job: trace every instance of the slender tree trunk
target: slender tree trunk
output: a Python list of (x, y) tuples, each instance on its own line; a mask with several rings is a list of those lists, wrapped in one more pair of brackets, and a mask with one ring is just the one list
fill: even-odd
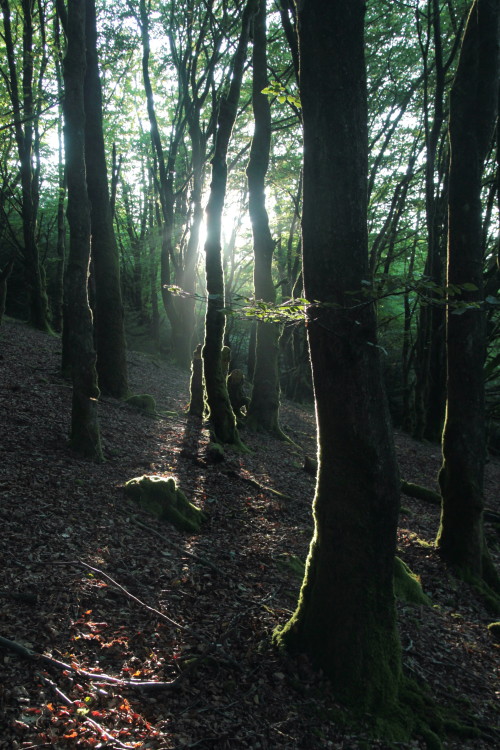
[(14, 253), (2, 270), (0, 270), (0, 325), (2, 324), (3, 316), (5, 312), (6, 301), (7, 291), (7, 282), (10, 275), (13, 269), (15, 261), (15, 255)]
[(143, 48), (142, 65), (144, 83), (152, 146), (158, 164), (159, 192), (163, 224), (162, 229), (162, 241), (160, 263), (161, 286), (163, 305), (171, 326), (174, 357), (178, 360), (177, 351), (180, 346), (182, 350), (181, 358), (188, 354), (187, 366), (190, 360), (190, 350), (184, 348), (185, 338), (184, 331), (182, 327), (182, 317), (179, 313), (176, 297), (168, 290), (172, 282), (171, 264), (174, 258), (172, 236), (173, 231), (175, 200), (173, 188), (173, 177), (177, 150), (184, 127), (184, 121), (177, 120), (175, 124), (176, 132), (171, 140), (167, 161), (162, 144), (156, 114), (153, 91), (149, 69), (150, 46), (149, 33), (149, 18), (145, 0), (140, 0), (139, 5), (142, 48)]
[[(472, 285), (450, 300), (447, 313), (447, 407), (443, 443), (443, 465), (439, 477), (443, 503), (440, 527), (436, 544), (440, 553), (466, 576), (484, 577), (491, 581), (489, 560), (485, 548), (483, 530), (483, 481), (485, 453), (484, 378), (483, 368), (486, 354), (483, 275), (481, 183), (484, 164), (491, 142), (497, 111), (499, 75), (500, 4), (498, 0), (474, 0), (468, 20), (456, 75), (451, 94), (449, 135), (451, 152), (449, 193), (448, 285)], [(465, 305), (465, 309), (456, 308), (456, 304)]]
[(84, 86), (85, 122), (85, 153), (87, 188), (91, 207), (91, 235), (93, 270), (95, 274), (95, 340), (97, 352), (97, 369), (101, 391), (117, 398), (125, 398), (128, 394), (128, 387), (123, 307), (121, 294), (119, 257), (114, 231), (108, 184), (102, 118), (102, 92), (98, 66), (95, 0), (86, 0), (85, 11), (86, 55), (86, 70)]
[[(424, 70), (424, 109), (426, 145), (425, 195), (428, 253), (424, 273), (426, 277), (439, 286), (443, 286), (445, 273), (444, 268), (445, 242), (443, 202), (436, 190), (436, 158), (439, 141), (443, 136), (445, 78), (441, 32), (439, 0), (428, 0), (427, 15), (428, 23), (426, 47), (422, 46)], [(415, 397), (415, 417), (414, 434), (419, 439), (439, 440), (443, 426), (445, 399), (445, 322), (443, 309), (437, 305), (422, 305), (420, 310), (417, 333), (417, 345)], [(430, 69), (428, 57), (428, 46), (432, 35), (434, 47), (435, 86), (433, 100), (433, 120), (430, 124), (431, 105), (429, 101)]]
[[(271, 142), (271, 111), (268, 97), (261, 92), (268, 84), (267, 74), (266, 31), (266, 0), (259, 0), (258, 12), (254, 18), (253, 33), (253, 84), (252, 99), (255, 124), (249, 163), (246, 171), (249, 190), (249, 209), (252, 226), (254, 249), (254, 291), (256, 300), (275, 303), (276, 295), (272, 275), (272, 261), (274, 248), (265, 203), (265, 177), (267, 172)], [(257, 321), (256, 352), (252, 396), (248, 409), (247, 424), (250, 429), (267, 431), (282, 436), (279, 424), (279, 406), (280, 402), (278, 364), (280, 328), (278, 324), (264, 321)]]
[(67, 215), (70, 231), (70, 244), (66, 275), (65, 324), (68, 330), (71, 358), (71, 374), (73, 382), (73, 394), (70, 445), (78, 452), (92, 459), (101, 460), (102, 456), (97, 411), (97, 401), (99, 394), (95, 364), (96, 358), (93, 341), (92, 317), (88, 301), (88, 283), (90, 252), (90, 206), (87, 194), (84, 133), (85, 111), (84, 106), (85, 46), (85, 0), (72, 0), (68, 8), (67, 31), (67, 50), (64, 62), (65, 97), (64, 101), (66, 166), (68, 197)]
[(206, 212), (207, 216), (207, 234), (205, 246), (206, 262), (206, 279), (208, 298), (205, 325), (205, 339), (203, 349), (204, 374), (209, 416), (216, 439), (224, 443), (241, 445), (236, 424), (236, 419), (231, 406), (222, 365), (222, 349), (224, 340), (225, 318), (223, 311), (224, 305), (224, 278), (222, 264), (221, 239), (221, 223), (227, 183), (227, 151), (232, 129), (235, 121), (240, 92), (249, 33), (249, 27), (255, 0), (248, 0), (243, 13), (242, 30), (233, 61), (231, 82), (228, 95), (221, 101), (217, 127), (215, 150), (212, 162), (212, 178), (210, 194)]
[(338, 697), (350, 706), (375, 713), (391, 709), (397, 699), (400, 676), (400, 646), (397, 633), (393, 588), (393, 572), (399, 499), (399, 481), (388, 410), (382, 382), (373, 305), (357, 305), (362, 299), (362, 282), (368, 272), (367, 207), (367, 114), (364, 51), (364, 0), (307, 0), (299, 10), (300, 85), (304, 127), (304, 198), (302, 228), (305, 296), (322, 304), (310, 304), (307, 311), (307, 327), (313, 376), (318, 430), (318, 474), (313, 510), (315, 527), (297, 610), (276, 638), (291, 649), (306, 652), (331, 680)]
[(46, 331), (50, 330), (48, 319), (48, 304), (36, 240), (36, 225), (38, 198), (33, 166), (34, 121), (35, 117), (33, 97), (33, 3), (28, 0), (22, 0), (23, 22), (22, 100), (20, 93), (11, 24), (10, 7), (8, 0), (1, 0), (4, 25), (4, 36), (9, 72), (9, 83), (10, 95), (14, 117), (15, 134), (20, 165), (22, 193), (21, 212), (23, 228), (25, 273), (29, 304), (29, 320), (34, 327)]
[[(53, 324), (56, 331), (62, 331), (63, 327), (64, 272), (65, 268), (66, 244), (66, 230), (64, 213), (66, 192), (66, 184), (64, 160), (63, 145), (62, 108), (59, 113), (57, 126), (58, 140), (58, 189), (57, 212), (57, 259), (55, 293), (53, 300)], [(61, 62), (62, 58), (59, 19), (56, 13), (54, 19), (54, 30), (56, 54), (55, 58), (58, 92), (61, 103), (63, 99), (63, 87)], [(63, 353), (65, 347), (63, 339)]]
[(200, 111), (192, 104), (188, 119), (188, 126), (192, 147), (192, 189), (191, 200), (193, 208), (192, 218), (186, 250), (183, 268), (179, 280), (181, 288), (188, 294), (184, 297), (178, 298), (179, 326), (178, 324), (177, 342), (175, 346), (177, 362), (184, 368), (191, 363), (192, 349), (192, 343), (195, 330), (195, 308), (196, 268), (198, 259), (200, 236), (203, 219), (202, 194), (206, 155), (206, 136), (202, 133), (200, 125)]

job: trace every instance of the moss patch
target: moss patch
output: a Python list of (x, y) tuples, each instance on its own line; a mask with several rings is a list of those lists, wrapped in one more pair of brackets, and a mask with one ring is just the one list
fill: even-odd
[(156, 402), (153, 396), (146, 394), (134, 394), (126, 399), (125, 403), (130, 406), (148, 415), (153, 416), (156, 414)]
[(187, 531), (193, 533), (199, 532), (202, 523), (206, 517), (202, 511), (187, 500), (184, 494), (177, 486), (174, 477), (164, 477), (143, 475), (127, 481), (124, 488), (125, 494), (137, 503), (140, 507), (154, 515), (162, 521), (170, 523), (180, 530)]
[(394, 564), (394, 593), (397, 598), (408, 603), (420, 605), (431, 605), (432, 603), (429, 597), (423, 592), (419, 577), (413, 573), (410, 569), (400, 558), (396, 556)]
[(298, 557), (294, 555), (284, 554), (277, 560), (277, 564), (279, 568), (288, 572), (292, 572), (295, 576), (301, 580), (303, 579), (305, 571), (305, 565), (303, 561)]
[(207, 460), (211, 463), (219, 463), (225, 460), (225, 456), (224, 447), (220, 443), (214, 442), (210, 442), (206, 448), (206, 456)]

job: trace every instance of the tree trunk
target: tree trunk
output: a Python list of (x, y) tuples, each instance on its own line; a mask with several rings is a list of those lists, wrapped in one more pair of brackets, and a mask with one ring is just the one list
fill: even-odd
[[(428, 30), (426, 47), (421, 41), (424, 70), (424, 119), (426, 142), (425, 198), (428, 252), (424, 276), (442, 288), (444, 282), (445, 222), (442, 198), (436, 190), (436, 158), (439, 141), (443, 136), (445, 77), (441, 32), (439, 0), (428, 0), (427, 15)], [(415, 399), (414, 434), (417, 439), (439, 440), (441, 436), (445, 407), (445, 318), (443, 309), (437, 304), (421, 305), (417, 333), (417, 355), (415, 363)], [(430, 125), (429, 89), (431, 70), (428, 58), (428, 46), (432, 35), (434, 47), (435, 86), (433, 100), (433, 121)]]
[(447, 408), (443, 442), (443, 463), (439, 478), (443, 502), (440, 528), (436, 542), (439, 552), (466, 576), (489, 577), (490, 565), (484, 544), (483, 525), (483, 480), (485, 456), (484, 378), (483, 369), (486, 351), (483, 276), (481, 184), (484, 164), (491, 142), (497, 111), (499, 72), (500, 9), (498, 0), (475, 0), (469, 16), (461, 50), (459, 63), (451, 94), (449, 131), (451, 154), (449, 185), (448, 285), (461, 285), (461, 291), (450, 299), (447, 312)]
[(94, 320), (99, 384), (102, 391), (117, 398), (125, 398), (128, 394), (128, 387), (123, 307), (121, 294), (119, 258), (115, 236), (109, 194), (102, 120), (102, 92), (98, 66), (95, 0), (86, 0), (85, 13), (86, 59), (86, 70), (84, 86), (85, 124), (85, 156), (87, 187), (91, 208), (91, 238), (93, 269), (95, 276), (95, 315)]
[(50, 331), (48, 319), (48, 302), (41, 270), (36, 235), (36, 226), (38, 199), (38, 186), (34, 179), (33, 160), (34, 127), (35, 117), (33, 94), (33, 24), (32, 20), (33, 4), (30, 0), (22, 0), (23, 20), (23, 54), (22, 101), (20, 94), (10, 14), (10, 6), (8, 0), (1, 0), (4, 25), (4, 36), (9, 72), (9, 87), (14, 119), (14, 127), (20, 166), (22, 193), (21, 212), (23, 228), (25, 273), (29, 305), (29, 321), (34, 327), (44, 331)]
[[(171, 262), (174, 257), (172, 235), (173, 231), (175, 200), (173, 185), (173, 177), (175, 170), (175, 161), (178, 147), (185, 125), (185, 120), (177, 116), (171, 128), (176, 131), (170, 140), (169, 150), (166, 160), (156, 114), (153, 91), (149, 69), (150, 47), (148, 10), (145, 0), (140, 0), (139, 4), (141, 36), (143, 52), (142, 59), (143, 77), (153, 151), (158, 164), (159, 193), (163, 225), (162, 230), (162, 240), (160, 261), (161, 289), (163, 305), (171, 326), (172, 336), (172, 346), (175, 359), (185, 366), (189, 366), (191, 346), (185, 348), (185, 335), (182, 323), (182, 316), (179, 312), (176, 298), (168, 288), (172, 285)], [(177, 353), (180, 346), (181, 351), (180, 358)]]
[(338, 697), (351, 707), (377, 713), (391, 708), (397, 699), (401, 668), (393, 589), (393, 573), (399, 500), (399, 481), (388, 410), (382, 382), (373, 305), (362, 304), (362, 283), (368, 273), (367, 208), (367, 115), (364, 52), (364, 0), (340, 1), (307, 0), (299, 10), (300, 83), (304, 128), (304, 198), (302, 228), (305, 298), (321, 302), (307, 308), (307, 326), (315, 395), (318, 432), (318, 477), (313, 509), (315, 528), (297, 609), (276, 639), (291, 649), (306, 652), (331, 680)]
[[(52, 318), (54, 329), (60, 333), (63, 328), (64, 271), (66, 251), (66, 230), (64, 213), (66, 190), (66, 183), (64, 162), (63, 143), (62, 108), (59, 113), (57, 124), (58, 146), (58, 188), (57, 211), (57, 258), (55, 291), (52, 304)], [(55, 61), (58, 95), (61, 102), (63, 101), (62, 60), (59, 18), (55, 13), (54, 20), (55, 54)]]
[(221, 442), (241, 446), (234, 414), (231, 407), (221, 357), (224, 338), (225, 318), (223, 311), (224, 305), (224, 278), (222, 264), (221, 241), (221, 223), (227, 183), (227, 151), (232, 129), (235, 121), (240, 92), (249, 33), (250, 18), (254, 8), (254, 0), (248, 0), (243, 13), (242, 30), (233, 61), (231, 82), (228, 94), (221, 102), (218, 119), (214, 154), (212, 162), (212, 178), (210, 194), (206, 212), (207, 216), (207, 233), (205, 245), (206, 263), (206, 279), (208, 298), (205, 325), (205, 339), (203, 349), (204, 375), (210, 422), (216, 439)]
[[(272, 275), (272, 261), (274, 248), (265, 203), (265, 177), (267, 172), (271, 142), (271, 111), (268, 97), (261, 92), (268, 85), (266, 43), (266, 0), (259, 0), (259, 9), (253, 24), (253, 85), (252, 98), (255, 126), (248, 167), (246, 171), (249, 189), (249, 209), (252, 226), (254, 250), (254, 291), (256, 299), (275, 304), (276, 296)], [(264, 321), (257, 321), (256, 349), (252, 396), (248, 409), (247, 424), (250, 429), (267, 431), (282, 436), (279, 424), (279, 386), (278, 363), (280, 329), (278, 324)]]
[(67, 214), (70, 231), (70, 244), (66, 275), (65, 326), (67, 326), (70, 348), (73, 394), (70, 445), (78, 452), (92, 459), (101, 460), (102, 456), (97, 411), (97, 401), (99, 394), (95, 364), (96, 358), (93, 342), (92, 316), (88, 302), (88, 278), (90, 254), (90, 207), (88, 199), (85, 169), (84, 130), (85, 113), (84, 106), (85, 46), (85, 0), (72, 0), (68, 8), (67, 33), (67, 50), (64, 62), (65, 97), (64, 102), (66, 167), (68, 199)]
[(10, 275), (13, 269), (15, 261), (15, 255), (14, 253), (2, 270), (0, 270), (0, 325), (2, 324), (3, 316), (5, 312), (6, 301), (7, 291), (7, 282)]

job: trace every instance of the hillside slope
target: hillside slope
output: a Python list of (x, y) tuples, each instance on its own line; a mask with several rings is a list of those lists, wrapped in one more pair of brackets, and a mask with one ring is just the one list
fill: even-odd
[[(99, 409), (106, 462), (99, 466), (80, 459), (67, 449), (71, 387), (59, 377), (60, 341), (8, 319), (0, 330), (0, 515), (1, 521), (0, 636), (52, 659), (24, 659), (16, 648), (0, 647), (0, 748), (7, 750), (41, 747), (70, 748), (249, 748), (290, 749), (386, 747), (383, 742), (365, 741), (359, 732), (348, 734), (334, 722), (335, 704), (326, 682), (302, 659), (283, 659), (269, 644), (273, 629), (288, 618), (295, 605), (300, 580), (292, 571), (295, 558), (305, 559), (311, 533), (310, 509), (315, 481), (302, 470), (303, 453), (314, 455), (314, 418), (311, 411), (286, 403), (282, 412), (283, 427), (303, 451), (271, 438), (242, 434), (251, 454), (229, 453), (220, 464), (206, 460), (207, 430), (183, 413), (188, 397), (188, 375), (166, 363), (132, 351), (128, 356), (132, 391), (154, 395), (160, 415), (151, 419), (113, 399), (102, 399)], [(438, 525), (438, 509), (404, 497), (399, 534), (400, 555), (419, 576), (433, 607), (398, 605), (406, 673), (426, 683), (437, 701), (454, 706), (483, 731), (482, 740), (448, 736), (447, 748), (491, 748), (500, 743), (495, 726), (499, 649), (485, 628), (493, 618), (467, 585), (457, 582), (430, 547)], [(174, 475), (188, 498), (208, 513), (202, 534), (191, 536), (159, 523), (124, 499), (123, 482), (145, 473)], [(432, 488), (439, 465), (439, 447), (417, 443), (402, 434), (396, 437), (403, 478)], [(487, 466), (487, 505), (499, 512), (500, 463), (494, 459)], [(133, 690), (122, 683), (130, 678), (174, 684)], [(487, 532), (498, 559), (498, 537), (490, 524)], [(85, 672), (106, 675), (93, 681)], [(410, 747), (425, 747), (417, 739)]]

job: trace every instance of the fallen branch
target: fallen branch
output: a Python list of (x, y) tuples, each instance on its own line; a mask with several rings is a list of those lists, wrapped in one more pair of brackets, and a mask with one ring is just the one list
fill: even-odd
[[(402, 494), (425, 502), (432, 505), (439, 507), (441, 506), (441, 495), (437, 492), (416, 484), (404, 481), (401, 481), (401, 490)], [(500, 514), (490, 509), (485, 509), (483, 515), (485, 520), (496, 523), (500, 523)]]
[(145, 603), (132, 594), (120, 584), (103, 571), (80, 560), (76, 562), (68, 563), (69, 564), (78, 564), (96, 573), (110, 582), (129, 598), (168, 622), (174, 626), (181, 630), (190, 630), (187, 627), (178, 623), (163, 613)]
[[(107, 742), (113, 743), (113, 748), (117, 748), (120, 750), (129, 750), (130, 746), (124, 744), (94, 720), (86, 716), (82, 718), (82, 723), (90, 725), (94, 730), (95, 728)], [(77, 716), (78, 705), (67, 696), (65, 694), (54, 682), (43, 675), (37, 674), (38, 678), (52, 690), (63, 703), (74, 710)]]
[(252, 478), (246, 477), (242, 475), (233, 469), (230, 469), (224, 472), (223, 472), (225, 476), (234, 477), (251, 486), (261, 491), (270, 493), (275, 495), (285, 500), (292, 500), (293, 498), (286, 494), (269, 487), (261, 484)]
[(81, 678), (99, 683), (106, 682), (123, 688), (145, 690), (155, 689), (153, 690), (175, 689), (179, 686), (179, 682), (185, 677), (186, 670), (173, 680), (168, 682), (131, 680), (125, 680), (102, 673), (97, 673), (88, 671), (46, 655), (32, 650), (15, 641), (0, 636), (0, 647), (8, 649), (17, 653), (22, 657), (33, 661), (37, 661), (47, 666), (54, 667), (74, 674)]

